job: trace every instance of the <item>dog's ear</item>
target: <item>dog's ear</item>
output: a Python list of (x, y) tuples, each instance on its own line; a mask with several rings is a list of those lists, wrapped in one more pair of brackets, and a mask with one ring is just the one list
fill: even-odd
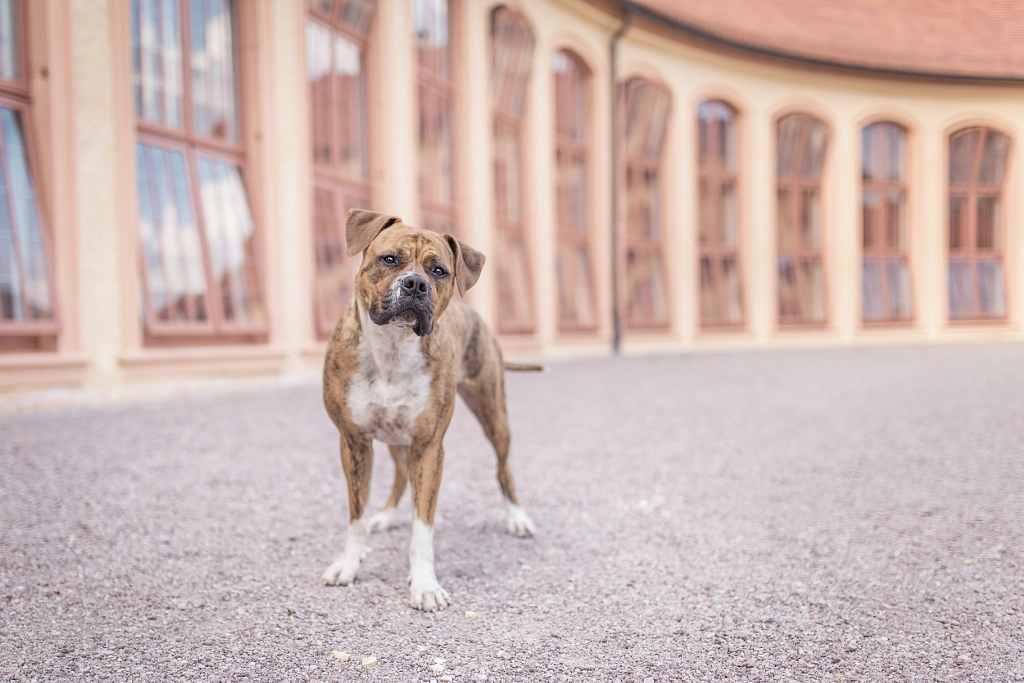
[(460, 295), (462, 295), (477, 282), (486, 258), (482, 253), (466, 245), (450, 234), (445, 234), (444, 236), (453, 252), (455, 259), (455, 277)]
[(347, 256), (353, 256), (365, 250), (377, 235), (383, 230), (393, 224), (402, 221), (398, 216), (381, 214), (367, 210), (354, 208), (349, 210), (346, 225)]

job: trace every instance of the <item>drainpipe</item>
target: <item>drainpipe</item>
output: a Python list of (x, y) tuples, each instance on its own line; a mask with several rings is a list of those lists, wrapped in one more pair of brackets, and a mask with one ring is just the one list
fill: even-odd
[(611, 189), (611, 276), (612, 298), (613, 353), (618, 356), (621, 351), (621, 326), (619, 280), (619, 173), (619, 140), (617, 74), (617, 44), (631, 25), (634, 9), (632, 3), (627, 3), (622, 25), (611, 37), (609, 45), (611, 98), (611, 166), (612, 170)]

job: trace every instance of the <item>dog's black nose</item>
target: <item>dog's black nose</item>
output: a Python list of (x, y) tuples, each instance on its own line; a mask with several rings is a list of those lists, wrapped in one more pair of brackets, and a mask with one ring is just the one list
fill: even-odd
[(415, 274), (409, 274), (402, 277), (400, 282), (400, 286), (405, 294), (411, 296), (419, 298), (427, 296), (429, 292), (429, 286), (426, 280), (422, 276)]

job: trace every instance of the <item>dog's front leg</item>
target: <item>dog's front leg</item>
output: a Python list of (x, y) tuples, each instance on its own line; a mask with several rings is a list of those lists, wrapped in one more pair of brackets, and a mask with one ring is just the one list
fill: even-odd
[(327, 569), (320, 580), (325, 585), (347, 585), (352, 582), (367, 551), (367, 538), (370, 530), (366, 515), (373, 461), (372, 441), (360, 433), (342, 433), (340, 440), (341, 459), (347, 483), (350, 513), (350, 519), (344, 551)]
[(443, 465), (444, 452), (442, 442), (445, 426), (435, 431), (427, 443), (417, 444), (415, 440), (410, 451), (409, 480), (412, 487), (414, 515), (410, 548), (410, 603), (413, 608), (431, 612), (442, 610), (451, 603), (449, 595), (439, 584), (435, 574), (433, 542), (433, 525)]

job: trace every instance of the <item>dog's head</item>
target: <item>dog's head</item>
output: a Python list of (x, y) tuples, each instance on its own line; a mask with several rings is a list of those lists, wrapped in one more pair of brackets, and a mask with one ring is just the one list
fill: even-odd
[(362, 262), (356, 278), (356, 296), (374, 324), (410, 327), (420, 337), (431, 334), (435, 322), (449, 304), (456, 285), (461, 295), (477, 281), (485, 260), (485, 256), (451, 236), (405, 225), (400, 218), (359, 209), (351, 209), (348, 214), (346, 228), (347, 252), (350, 257), (363, 252)]

